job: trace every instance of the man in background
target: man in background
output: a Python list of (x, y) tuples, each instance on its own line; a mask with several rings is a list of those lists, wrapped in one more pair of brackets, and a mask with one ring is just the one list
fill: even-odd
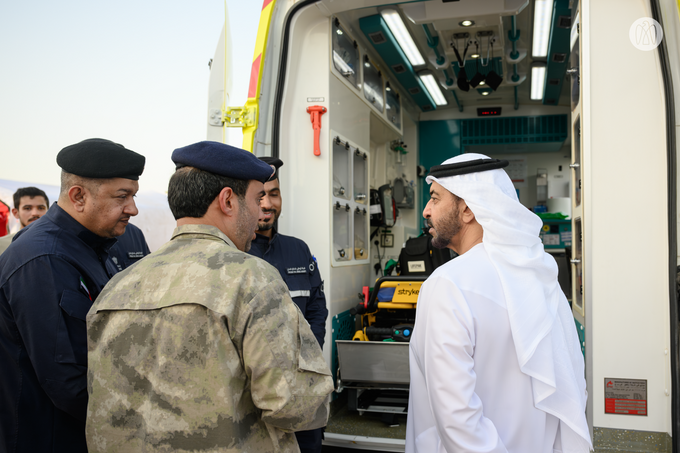
[[(275, 167), (276, 172), (264, 185), (265, 194), (259, 203), (263, 213), (258, 224), (258, 228), (249, 253), (265, 260), (276, 268), (287, 285), (291, 297), (298, 307), (309, 324), (321, 348), (323, 348), (328, 312), (321, 278), (317, 263), (305, 242), (295, 237), (283, 235), (277, 232), (274, 226), (282, 211), (282, 201), (278, 169), (284, 164), (279, 158), (263, 157), (259, 159)], [(321, 453), (323, 428), (295, 433), (302, 453)]]
[[(31, 223), (37, 220), (45, 214), (49, 207), (49, 201), (47, 196), (43, 190), (35, 187), (27, 187), (23, 188), (19, 188), (13, 195), (14, 208), (10, 211), (14, 217), (19, 220), (22, 229)], [(0, 254), (2, 254), (10, 245), (16, 233), (11, 233), (0, 238)]]
[(114, 273), (106, 263), (109, 257), (108, 250), (125, 231), (130, 218), (137, 214), (134, 196), (138, 189), (138, 179), (144, 168), (145, 158), (119, 144), (103, 139), (89, 139), (62, 149), (57, 156), (57, 163), (62, 169), (60, 198), (38, 222), (21, 231), (0, 259), (0, 400), (0, 452), (86, 452), (85, 429), (87, 402), (86, 374), (87, 370), (87, 342), (85, 320), (87, 312)]
[(168, 202), (177, 223), (172, 239), (160, 249), (114, 277), (87, 314), (89, 354), (87, 439), (89, 451), (168, 451), (299, 452), (293, 431), (325, 426), (328, 415), (328, 396), (333, 390), (332, 378), (316, 339), (292, 301), (276, 269), (248, 253), (260, 213), (260, 199), (264, 195), (263, 184), (273, 173), (272, 168), (246, 151), (216, 142), (201, 142), (174, 150), (172, 157), (177, 169), (168, 186)]

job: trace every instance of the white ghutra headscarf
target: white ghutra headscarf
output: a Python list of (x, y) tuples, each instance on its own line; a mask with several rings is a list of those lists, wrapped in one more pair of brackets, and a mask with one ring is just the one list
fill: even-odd
[[(572, 314), (565, 296), (558, 283), (558, 269), (554, 258), (545, 252), (539, 234), (542, 224), (542, 220), (519, 202), (514, 186), (504, 169), (495, 169), (445, 177), (427, 176), (426, 183), (436, 182), (449, 191), (464, 200), (483, 229), (483, 243), (491, 261), (498, 272), (505, 296), (513, 339), (521, 371), (531, 377), (535, 407), (559, 418), (562, 446), (564, 453), (587, 451), (592, 448), (585, 412), (587, 396), (584, 374), (584, 361)], [(447, 160), (442, 165), (455, 164), (490, 157), (470, 152)]]

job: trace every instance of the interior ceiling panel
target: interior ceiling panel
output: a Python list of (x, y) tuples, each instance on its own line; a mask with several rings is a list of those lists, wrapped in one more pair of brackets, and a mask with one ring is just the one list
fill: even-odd
[(455, 2), (418, 2), (402, 4), (400, 6), (408, 18), (415, 24), (432, 23), (436, 21), (457, 21), (474, 17), (515, 15), (522, 11), (529, 4), (529, 0), (459, 0)]
[[(405, 24), (425, 59), (429, 61), (427, 68), (433, 70), (444, 86), (445, 77), (441, 69), (446, 69), (449, 75), (455, 80), (456, 58), (452, 45), (456, 40), (452, 37), (457, 33), (469, 33), (472, 42), (466, 57), (466, 69), (471, 63), (471, 55), (478, 53), (486, 60), (487, 38), (475, 41), (478, 32), (493, 32), (495, 39), (492, 45), (493, 56), (502, 60), (501, 74), (505, 77), (497, 90), (484, 97), (476, 88), (464, 93), (454, 85), (447, 90), (443, 85), (442, 89), (448, 102), (447, 106), (438, 106), (437, 109), (458, 109), (455, 96), (464, 108), (473, 108), (478, 106), (511, 105), (515, 103), (515, 87), (507, 82), (513, 73), (514, 64), (509, 64), (507, 54), (512, 50), (512, 43), (508, 37), (511, 26), (511, 15), (516, 14), (516, 29), (520, 32), (516, 48), (526, 50), (527, 56), (517, 64), (517, 72), (521, 75), (526, 75), (526, 79), (516, 87), (519, 105), (541, 105), (542, 101), (531, 101), (530, 96), (531, 80), (530, 76), (532, 60), (531, 55), (534, 0), (465, 0), (443, 3), (439, 0), (408, 3), (395, 2), (401, 11)], [(350, 28), (354, 35), (362, 34), (359, 22), (362, 17), (380, 14), (380, 7), (369, 7), (337, 14)], [(427, 37), (422, 25), (427, 25), (434, 36), (438, 38), (438, 51), (446, 57), (446, 65), (437, 65), (434, 51), (429, 47)], [(560, 84), (559, 89), (560, 95), (555, 105), (569, 105), (567, 84)], [(472, 26), (464, 27), (460, 24), (464, 20), (470, 20), (474, 22)], [(378, 64), (385, 68), (390, 67), (388, 63), (379, 59)], [(370, 42), (364, 40), (364, 44), (375, 50)], [(417, 71), (425, 68), (413, 68)]]

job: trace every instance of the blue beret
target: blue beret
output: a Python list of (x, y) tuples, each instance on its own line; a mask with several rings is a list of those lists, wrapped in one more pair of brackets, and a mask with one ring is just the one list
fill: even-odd
[(172, 159), (177, 169), (187, 166), (193, 167), (219, 175), (244, 180), (257, 180), (264, 183), (272, 176), (274, 169), (268, 164), (260, 160), (251, 153), (242, 149), (218, 142), (208, 141), (204, 141), (176, 149), (172, 152)]
[(63, 148), (58, 154), (56, 159), (57, 163), (65, 172), (88, 178), (124, 178), (134, 180), (138, 180), (143, 171), (145, 163), (145, 157), (121, 145), (105, 139), (93, 138)]

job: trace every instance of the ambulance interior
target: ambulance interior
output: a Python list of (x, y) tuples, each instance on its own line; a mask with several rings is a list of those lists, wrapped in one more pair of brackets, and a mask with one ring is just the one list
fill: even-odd
[[(370, 341), (344, 345), (350, 355), (344, 366), (337, 361), (336, 340), (351, 340), (361, 321), (355, 321), (353, 308), (368, 298), (361, 288), (373, 286), (398, 259), (405, 242), (424, 233), (422, 211), (429, 198), (429, 186), (424, 182), (428, 169), (457, 154), (473, 152), (511, 161), (508, 170), (523, 205), (546, 216), (541, 239), (559, 263), (561, 284), (570, 302), (577, 283), (572, 280), (570, 260), (572, 202), (579, 203), (579, 125), (570, 113), (578, 102), (578, 76), (568, 77), (566, 69), (578, 67), (578, 13), (568, 0), (542, 1), (525, 0), (391, 3), (329, 0), (301, 8), (291, 19), (285, 77), (279, 75), (280, 105), (274, 104), (272, 144), (255, 141), (254, 152), (258, 155), (278, 154), (285, 163), (280, 172), (285, 207), (278, 223), (279, 231), (303, 238), (317, 258), (324, 279), (329, 315), (324, 353), (337, 376), (340, 389), (347, 383), (348, 366), (359, 372), (348, 381), (362, 383), (350, 395), (350, 400), (378, 382), (398, 391), (408, 387), (408, 351), (400, 341), (376, 351), (355, 348), (369, 346)], [(313, 106), (326, 110), (320, 114), (319, 156), (314, 155)], [(391, 412), (406, 411), (402, 404), (378, 403), (358, 409)], [(393, 323), (404, 323), (398, 315)]]

